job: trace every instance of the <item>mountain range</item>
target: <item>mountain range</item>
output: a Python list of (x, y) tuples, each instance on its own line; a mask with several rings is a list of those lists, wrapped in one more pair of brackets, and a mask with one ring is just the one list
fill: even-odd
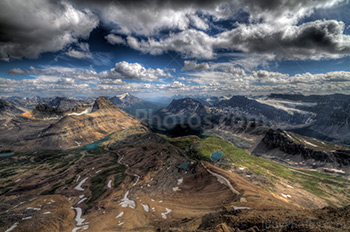
[[(326, 118), (336, 124), (342, 115), (322, 111), (316, 106), (333, 107), (335, 101), (315, 102), (315, 98), (273, 95), (257, 98), (237, 96), (219, 98), (210, 102), (207, 95), (201, 100), (188, 97), (172, 100), (169, 105), (160, 109), (127, 93), (109, 98), (100, 96), (92, 101), (61, 98), (39, 100), (35, 106), (20, 110), (14, 103), (4, 100), (0, 130), (0, 187), (0, 230), (7, 231), (12, 228), (22, 231), (31, 228), (36, 231), (193, 231), (334, 231), (348, 231), (350, 210), (350, 149), (344, 145), (301, 134), (296, 131), (308, 128), (317, 129), (322, 124), (317, 121)], [(150, 111), (145, 122), (136, 117), (138, 109)], [(344, 109), (348, 106), (344, 100)], [(126, 109), (136, 115), (127, 113)]]

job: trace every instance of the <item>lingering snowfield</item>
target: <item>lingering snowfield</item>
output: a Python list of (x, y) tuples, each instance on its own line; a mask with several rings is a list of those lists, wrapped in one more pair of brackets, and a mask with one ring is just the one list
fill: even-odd
[(77, 224), (75, 225), (79, 226), (83, 225), (83, 221), (84, 223), (85, 219), (81, 218), (82, 214), (82, 209), (78, 207), (74, 208), (73, 208), (76, 212), (75, 222), (76, 220)]
[(315, 147), (319, 147), (318, 146), (309, 142), (305, 140), (303, 140), (304, 143)]
[(92, 106), (79, 113), (75, 113), (75, 112), (67, 115), (71, 116), (70, 115), (78, 116), (87, 114), (91, 113), (93, 107)]
[(235, 194), (240, 195), (240, 193), (236, 190), (234, 189), (229, 180), (228, 180), (224, 177), (211, 171), (202, 163), (201, 163), (204, 168), (212, 175), (216, 177), (219, 183), (223, 184), (230, 188), (231, 191)]
[(133, 185), (134, 186), (137, 184), (140, 178), (140, 176), (136, 174), (133, 175), (137, 177), (137, 179)]
[(13, 224), (10, 228), (5, 231), (6, 232), (11, 232), (12, 231), (17, 227), (18, 223), (19, 222), (17, 222)]
[(173, 187), (172, 189), (174, 192), (182, 190), (178, 187), (177, 185), (177, 187)]
[(135, 201), (128, 199), (129, 190), (125, 193), (124, 197), (119, 205), (120, 205), (125, 208), (128, 207), (132, 208), (133, 209), (137, 208), (136, 207), (136, 205)]
[(287, 199), (288, 198), (292, 198), (290, 195), (281, 193), (282, 196)]
[(85, 225), (81, 227), (76, 227), (71, 231), (73, 232), (77, 232), (78, 230), (83, 231), (88, 229), (89, 227), (89, 225)]
[(21, 182), (21, 178), (20, 178), (16, 180), (15, 183), (19, 182), (20, 180)]
[(112, 188), (112, 180), (109, 180), (107, 187), (110, 188)]
[(123, 216), (124, 215), (124, 211), (122, 211), (122, 212), (118, 214), (115, 218), (119, 218)]
[(124, 224), (126, 222), (120, 222), (119, 220), (118, 226), (120, 226)]
[(85, 201), (86, 200), (88, 199), (85, 197), (81, 199), (76, 205), (78, 205)]
[(233, 209), (236, 210), (245, 210), (245, 209), (249, 210), (250, 208), (249, 207), (245, 207), (233, 206)]
[(181, 185), (183, 182), (183, 178), (181, 178), (177, 180), (177, 185)]
[(171, 213), (173, 211), (170, 209), (166, 208), (166, 212), (161, 213), (161, 215), (163, 219), (167, 219), (167, 214)]
[(83, 179), (74, 189), (79, 191), (83, 191), (85, 190), (81, 187), (83, 183), (84, 184), (86, 182), (89, 177), (87, 177)]
[(149, 212), (149, 206), (145, 204), (141, 204), (144, 209), (145, 212)]

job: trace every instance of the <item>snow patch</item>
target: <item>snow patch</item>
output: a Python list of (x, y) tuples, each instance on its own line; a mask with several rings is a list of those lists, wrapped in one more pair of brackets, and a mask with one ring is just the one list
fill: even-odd
[(124, 214), (123, 210), (122, 212), (118, 214), (115, 218), (119, 218), (123, 216)]
[(282, 196), (287, 199), (288, 198), (292, 198), (290, 195), (281, 193)]
[(27, 216), (29, 217), (25, 217), (20, 220), (27, 220), (32, 219), (32, 216)]
[(133, 208), (131, 209), (135, 209), (136, 206), (135, 201), (128, 199), (129, 189), (125, 194), (123, 200), (122, 198), (122, 202), (118, 205), (120, 205), (125, 208), (128, 207)]
[(182, 190), (177, 186), (172, 188), (174, 192)]
[(83, 115), (91, 113), (93, 106), (90, 107), (79, 113), (74, 113), (76, 112), (69, 114), (67, 115), (72, 115), (76, 116)]
[(85, 190), (81, 187), (82, 185), (83, 184), (84, 184), (88, 178), (89, 177), (84, 178), (74, 189), (79, 191), (83, 191)]
[(318, 147), (318, 146), (309, 142), (305, 140), (303, 140), (303, 142), (309, 145), (316, 147)]
[(149, 212), (149, 206), (145, 204), (141, 204), (144, 209), (145, 212)]
[(236, 190), (234, 189), (229, 180), (228, 180), (224, 177), (211, 171), (202, 163), (201, 163), (204, 168), (212, 175), (216, 177), (217, 177), (218, 182), (225, 185), (230, 188), (230, 189), (234, 194), (239, 195), (241, 194)]
[(250, 208), (249, 207), (245, 207), (233, 206), (233, 209), (236, 210), (245, 210), (245, 209), (249, 210)]
[(18, 224), (18, 222), (17, 222), (13, 224), (10, 228), (5, 231), (6, 232), (10, 232), (16, 228)]
[(82, 213), (82, 209), (78, 207), (74, 208), (72, 208), (76, 211), (76, 215), (75, 220), (77, 223), (76, 225), (78, 226), (82, 226), (84, 221), (86, 220), (82, 218), (81, 219)]
[(75, 141), (74, 141), (77, 145), (78, 146), (82, 145), (81, 144), (81, 142)]
[(112, 188), (112, 180), (109, 180), (107, 187), (110, 188)]
[(134, 186), (137, 184), (140, 178), (140, 176), (136, 174), (133, 175), (137, 177), (137, 179), (133, 185)]
[(83, 231), (88, 229), (89, 227), (89, 225), (85, 225), (81, 227), (76, 227), (71, 231), (73, 232), (77, 232), (78, 230)]
[(170, 209), (166, 208), (166, 212), (161, 213), (161, 215), (163, 219), (167, 219), (167, 214), (171, 213), (173, 211)]
[(183, 182), (183, 178), (181, 178), (177, 180), (177, 185), (181, 185)]
[(118, 226), (120, 226), (124, 224), (126, 222), (120, 222), (119, 220)]
[(78, 205), (85, 201), (86, 200), (88, 199), (86, 198), (87, 197), (83, 198), (76, 204)]
[(16, 180), (15, 183), (19, 182), (20, 180), (21, 182), (21, 178), (20, 178)]

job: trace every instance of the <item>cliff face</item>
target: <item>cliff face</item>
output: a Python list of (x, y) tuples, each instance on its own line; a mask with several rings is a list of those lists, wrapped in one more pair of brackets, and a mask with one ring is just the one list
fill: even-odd
[[(262, 140), (253, 153), (259, 155), (271, 153), (281, 158), (285, 158), (287, 157), (297, 162), (305, 162), (312, 161), (315, 167), (315, 163), (320, 167), (324, 166), (325, 167), (346, 168), (350, 166), (350, 151), (344, 147), (338, 145), (328, 144), (318, 141), (323, 145), (316, 145), (315, 146), (316, 142), (312, 143), (306, 140), (306, 137), (293, 137), (287, 132), (280, 130), (276, 130), (270, 129), (266, 134)], [(313, 139), (314, 142), (318, 140)]]

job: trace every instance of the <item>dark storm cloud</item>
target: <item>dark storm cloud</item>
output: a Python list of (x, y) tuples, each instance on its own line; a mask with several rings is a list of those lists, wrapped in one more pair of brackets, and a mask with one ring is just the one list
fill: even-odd
[[(92, 30), (100, 24), (106, 26), (112, 32), (105, 38), (112, 44), (126, 44), (135, 49), (147, 53), (157, 55), (169, 50), (177, 51), (185, 57), (202, 58), (216, 58), (216, 49), (235, 50), (241, 50), (246, 52), (269, 53), (277, 53), (285, 57), (303, 58), (307, 56), (319, 57), (328, 55), (333, 56), (348, 54), (348, 36), (343, 35), (344, 24), (336, 21), (317, 21), (297, 26), (301, 18), (311, 14), (313, 10), (320, 8), (328, 8), (344, 2), (340, 0), (303, 0), (299, 1), (277, 0), (222, 0), (218, 1), (204, 0), (195, 0), (191, 1), (181, 0), (146, 0), (142, 1), (118, 0), (69, 0), (65, 1), (43, 0), (33, 0), (29, 1), (14, 0), (10, 1), (0, 1), (0, 59), (9, 62), (10, 58), (19, 59), (23, 57), (30, 58), (37, 58), (41, 53), (59, 51), (76, 42), (81, 38), (88, 38)], [(211, 25), (222, 19), (233, 19), (238, 10), (248, 11), (250, 21), (245, 24), (235, 24), (235, 28), (228, 26), (224, 28), (225, 32), (213, 36), (208, 33)], [(76, 58), (91, 58), (90, 53), (68, 49), (66, 54)], [(118, 37), (121, 33), (128, 38), (125, 42)], [(178, 31), (178, 33), (160, 34), (167, 31)], [(148, 38), (141, 41), (139, 36)]]
[(170, 8), (175, 9), (186, 8), (190, 7), (204, 9), (214, 7), (222, 3), (232, 3), (232, 0), (215, 0), (217, 1), (209, 0), (119, 0), (115, 1), (111, 0), (69, 0), (77, 5), (84, 6), (100, 6), (104, 7), (109, 6), (114, 4), (129, 8)]
[(79, 10), (75, 8), (69, 3), (61, 1), (56, 2), (52, 1), (38, 0), (27, 1), (14, 0), (10, 1), (0, 1), (0, 59), (7, 61), (11, 58), (19, 59), (23, 57), (32, 58), (37, 58), (41, 52), (55, 52), (60, 50), (72, 42), (76, 42), (78, 38), (87, 38), (92, 30), (98, 25), (98, 18), (90, 10)]
[(258, 28), (255, 30), (248, 30), (244, 27), (222, 34), (222, 38), (227, 39), (229, 42), (223, 45), (218, 45), (227, 47), (231, 45), (236, 48), (246, 52), (269, 53), (273, 52), (290, 59), (298, 58), (302, 59), (311, 58), (321, 58), (325, 56), (333, 56), (350, 55), (350, 36), (343, 34), (345, 27), (344, 23), (333, 20), (324, 21), (322, 20), (318, 20), (313, 22), (305, 23), (299, 26), (292, 26), (282, 31), (278, 30), (264, 33)]

